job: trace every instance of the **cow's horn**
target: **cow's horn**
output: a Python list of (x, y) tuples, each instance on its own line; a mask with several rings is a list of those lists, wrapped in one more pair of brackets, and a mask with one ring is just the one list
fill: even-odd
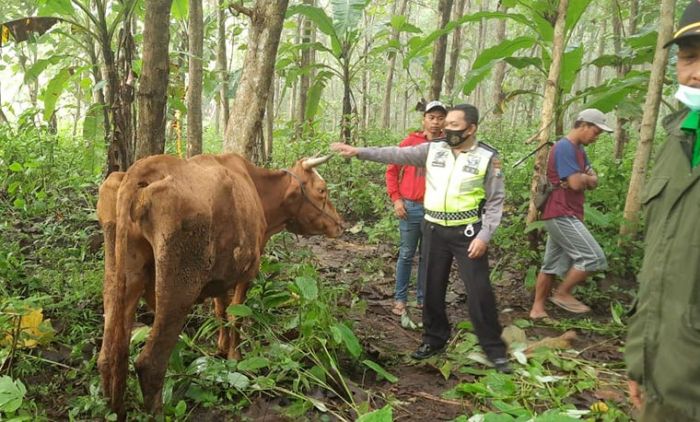
[(330, 155), (320, 157), (316, 158), (309, 158), (305, 159), (302, 163), (302, 167), (306, 170), (316, 167), (324, 163), (329, 160), (332, 156)]

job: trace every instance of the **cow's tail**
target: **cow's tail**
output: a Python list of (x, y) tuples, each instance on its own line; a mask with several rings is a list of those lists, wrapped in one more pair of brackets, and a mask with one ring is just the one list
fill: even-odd
[(123, 181), (120, 187), (116, 205), (116, 221), (115, 254), (116, 271), (110, 280), (105, 279), (105, 284), (103, 289), (105, 318), (103, 339), (99, 362), (103, 388), (111, 409), (119, 415), (120, 419), (124, 419), (124, 396), (128, 372), (129, 334), (126, 327), (129, 316), (125, 315), (127, 290), (126, 283), (127, 247), (130, 219), (130, 213), (131, 205), (138, 193), (136, 183), (130, 182), (128, 176)]

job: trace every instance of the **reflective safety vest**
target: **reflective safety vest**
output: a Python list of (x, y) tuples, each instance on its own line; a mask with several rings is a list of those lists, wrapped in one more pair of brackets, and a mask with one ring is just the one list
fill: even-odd
[(456, 158), (450, 147), (444, 142), (435, 142), (430, 144), (426, 165), (427, 170), (426, 181), (426, 190), (424, 199), (425, 219), (443, 226), (456, 226), (476, 223), (481, 219), (480, 210), (486, 195), (484, 187), (485, 176), (491, 159), (496, 151), (483, 144), (478, 144), (472, 150), (460, 152)]

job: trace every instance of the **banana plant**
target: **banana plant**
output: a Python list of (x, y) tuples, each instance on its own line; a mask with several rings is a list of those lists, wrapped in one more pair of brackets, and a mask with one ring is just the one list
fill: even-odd
[[(29, 27), (42, 28), (60, 22), (64, 23), (53, 32), (62, 38), (70, 40), (81, 49), (85, 51), (92, 61), (81, 63), (81, 58), (76, 55), (77, 60), (67, 63), (58, 60), (54, 57), (37, 61), (25, 77), (36, 78), (50, 65), (59, 65), (63, 66), (47, 84), (42, 96), (44, 103), (44, 118), (48, 119), (54, 113), (57, 101), (71, 80), (78, 80), (84, 89), (98, 91), (103, 94), (104, 102), (93, 104), (88, 110), (85, 127), (92, 129), (90, 135), (98, 134), (97, 126), (103, 126), (106, 142), (120, 154), (108, 154), (108, 160), (113, 160), (118, 156), (119, 162), (108, 162), (108, 168), (127, 168), (130, 161), (129, 150), (131, 127), (130, 102), (121, 100), (119, 107), (114, 107), (125, 85), (133, 88), (132, 62), (131, 58), (133, 42), (127, 41), (120, 42), (121, 47), (118, 52), (127, 58), (124, 68), (118, 68), (113, 47), (115, 35), (119, 29), (128, 25), (140, 2), (135, 0), (37, 0), (37, 16), (24, 18), (24, 22), (31, 22)], [(91, 69), (94, 80), (92, 88), (84, 86), (82, 73)], [(106, 73), (106, 80), (102, 80), (95, 43), (99, 48)], [(130, 36), (130, 30), (125, 30), (123, 36)]]
[(313, 48), (319, 51), (327, 53), (331, 59), (332, 65), (317, 64), (318, 67), (323, 67), (328, 72), (320, 72), (316, 77), (310, 89), (309, 103), (316, 102), (307, 106), (307, 112), (313, 112), (317, 109), (322, 91), (331, 75), (341, 78), (343, 85), (342, 116), (341, 125), (341, 136), (347, 143), (351, 137), (352, 94), (351, 83), (361, 67), (362, 62), (361, 57), (352, 57), (361, 40), (358, 24), (367, 5), (370, 0), (331, 0), (332, 18), (322, 8), (301, 4), (290, 7), (287, 13), (288, 17), (300, 14), (311, 20), (321, 32), (327, 36), (330, 46), (326, 46), (321, 43), (309, 43), (304, 48)]

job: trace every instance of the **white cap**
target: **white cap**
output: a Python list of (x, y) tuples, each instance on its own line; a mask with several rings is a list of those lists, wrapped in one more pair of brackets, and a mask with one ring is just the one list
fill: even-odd
[(581, 111), (577, 116), (576, 121), (582, 121), (590, 123), (595, 125), (604, 131), (610, 133), (614, 130), (608, 126), (605, 114), (599, 110), (594, 108), (590, 108)]
[(442, 102), (436, 100), (428, 103), (425, 108), (424, 114), (429, 112), (436, 108), (438, 108), (442, 110), (442, 111), (446, 113), (447, 109)]

